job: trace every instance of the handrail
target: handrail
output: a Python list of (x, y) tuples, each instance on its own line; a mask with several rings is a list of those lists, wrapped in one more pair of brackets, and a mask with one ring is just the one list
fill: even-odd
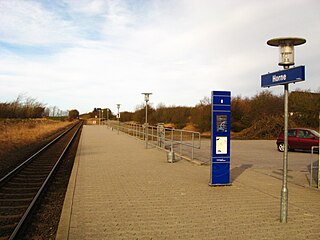
[[(318, 153), (320, 151), (319, 148), (319, 146), (312, 146), (311, 149), (310, 166), (310, 186), (313, 187), (313, 169), (317, 167), (314, 167), (313, 165), (313, 160), (314, 150), (318, 149)], [(317, 188), (320, 189), (320, 156), (319, 158), (318, 165), (317, 170), (318, 168), (318, 173)]]
[[(167, 152), (171, 151), (175, 151), (175, 155), (185, 159), (193, 161), (194, 159), (194, 149), (201, 149), (201, 139), (200, 132), (178, 129), (170, 128), (166, 128), (162, 125), (155, 126), (130, 123), (126, 123), (115, 121), (108, 121), (107, 125), (113, 129), (118, 130), (136, 138), (142, 140), (146, 140), (148, 137), (148, 145), (156, 147)], [(183, 147), (191, 148), (191, 155), (190, 157), (183, 151)]]

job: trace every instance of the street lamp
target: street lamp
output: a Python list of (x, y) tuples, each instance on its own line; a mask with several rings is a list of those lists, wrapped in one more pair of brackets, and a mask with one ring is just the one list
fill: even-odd
[(147, 111), (148, 107), (148, 103), (150, 95), (152, 95), (152, 93), (141, 93), (145, 96), (144, 97), (146, 103), (145, 112), (145, 130), (146, 128), (145, 132), (146, 130), (145, 135), (145, 148), (148, 148), (148, 121), (147, 116), (148, 112)]
[(107, 124), (108, 126), (109, 113), (109, 108), (106, 109), (107, 113)]
[(97, 121), (99, 121), (99, 125), (100, 125), (101, 119), (101, 108), (97, 108), (96, 110), (98, 110), (98, 116), (99, 120)]
[[(287, 183), (288, 161), (288, 104), (289, 86), (289, 82), (284, 84), (284, 142), (283, 165), (283, 182), (281, 191), (280, 220), (283, 224), (287, 222), (288, 206), (288, 192)], [(284, 69), (289, 69), (289, 66), (294, 65), (294, 46), (305, 44), (306, 40), (302, 38), (288, 37), (284, 37), (282, 38), (276, 38), (268, 40), (267, 44), (271, 46), (279, 47), (280, 52), (279, 57), (279, 61), (278, 65), (284, 67)]]
[(100, 126), (101, 116), (101, 110), (99, 108), (98, 112), (98, 116), (99, 124)]
[(122, 104), (116, 104), (117, 106), (118, 112), (117, 116), (118, 122), (118, 133), (119, 135), (120, 121), (120, 111), (119, 113), (120, 105)]
[(279, 61), (278, 65), (284, 67), (284, 69), (286, 69), (290, 67), (288, 66), (294, 65), (294, 46), (301, 45), (307, 42), (306, 41), (306, 40), (302, 38), (289, 37), (286, 37), (282, 38), (277, 38), (271, 39), (267, 41), (267, 44), (271, 46), (279, 47)]
[(104, 116), (103, 118), (103, 111), (104, 113), (103, 109), (101, 110), (102, 112), (101, 116), (102, 114), (102, 126), (104, 124), (103, 120)]

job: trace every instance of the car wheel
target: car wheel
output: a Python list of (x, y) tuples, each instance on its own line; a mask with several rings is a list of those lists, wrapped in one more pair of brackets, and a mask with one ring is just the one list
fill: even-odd
[(280, 143), (277, 145), (278, 151), (283, 152), (284, 152), (284, 143)]

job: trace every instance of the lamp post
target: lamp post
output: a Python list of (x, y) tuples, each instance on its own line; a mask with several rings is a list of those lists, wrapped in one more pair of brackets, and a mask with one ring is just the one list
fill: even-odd
[(97, 125), (100, 125), (101, 118), (100, 114), (101, 116), (101, 110), (99, 108), (98, 113), (98, 118), (99, 124)]
[(122, 104), (116, 104), (117, 106), (118, 112), (117, 116), (118, 122), (118, 133), (119, 135), (120, 121), (120, 111), (119, 113), (120, 105)]
[[(320, 162), (320, 154), (318, 154), (318, 190), (320, 189), (320, 168), (319, 170)], [(320, 111), (319, 113), (319, 133), (320, 131)], [(320, 149), (320, 140), (319, 143), (318, 153), (319, 153)]]
[(147, 117), (148, 113), (147, 111), (148, 107), (148, 103), (150, 95), (152, 95), (152, 93), (141, 93), (144, 95), (144, 99), (146, 103), (145, 112), (145, 147), (147, 150), (148, 146), (148, 117), (147, 119), (148, 115)]
[(101, 118), (101, 108), (97, 108), (96, 110), (98, 110), (98, 118), (99, 124), (100, 126)]
[(106, 109), (107, 113), (107, 124), (108, 126), (109, 113), (109, 108)]
[[(289, 86), (289, 82), (284, 84), (284, 141), (283, 164), (283, 180), (281, 192), (280, 218), (280, 223), (287, 223), (288, 207), (288, 192), (287, 183), (288, 161), (288, 104)], [(284, 67), (284, 69), (289, 69), (290, 65), (294, 65), (294, 46), (305, 44), (306, 40), (302, 38), (288, 37), (283, 38), (276, 38), (268, 40), (267, 44), (271, 46), (279, 47), (280, 52), (278, 65)]]
[(102, 117), (102, 125), (104, 124), (103, 121), (103, 117), (104, 119), (103, 115), (104, 117), (103, 112), (104, 112), (102, 108), (101, 112), (102, 110), (102, 115), (101, 113)]

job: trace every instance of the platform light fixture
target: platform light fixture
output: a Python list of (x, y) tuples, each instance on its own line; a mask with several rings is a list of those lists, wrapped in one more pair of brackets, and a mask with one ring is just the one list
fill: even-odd
[(98, 112), (98, 122), (100, 126), (101, 118), (101, 108), (96, 108), (96, 109)]
[(302, 44), (306, 43), (306, 40), (302, 38), (290, 37), (284, 37), (282, 38), (277, 38), (271, 39), (267, 41), (267, 44), (271, 46), (279, 47), (279, 61), (278, 66), (283, 66), (286, 70), (290, 66), (295, 64), (294, 61), (294, 46), (302, 45)]
[(105, 110), (101, 109), (102, 115), (101, 113), (102, 125), (104, 124), (103, 120), (104, 118), (104, 114), (103, 116), (104, 111)]
[(118, 133), (119, 135), (120, 123), (120, 110), (119, 112), (120, 106), (121, 104), (118, 103), (117, 105), (116, 103), (118, 111), (117, 115), (118, 123)]
[(151, 93), (140, 93), (144, 95), (144, 99), (146, 103), (145, 110), (145, 148), (148, 148), (148, 102), (151, 94), (152, 96), (152, 93)]
[(109, 115), (109, 108), (106, 108), (107, 114), (106, 118), (107, 116), (107, 123), (108, 125)]
[[(287, 184), (288, 162), (288, 104), (289, 86), (289, 82), (284, 84), (284, 142), (283, 165), (283, 182), (281, 192), (280, 217), (280, 222), (285, 223), (287, 222), (288, 208), (288, 191)], [(289, 66), (294, 65), (294, 46), (302, 45), (307, 42), (304, 38), (290, 37), (282, 37), (280, 38), (276, 38), (268, 40), (267, 44), (271, 46), (279, 47), (279, 61), (278, 65), (284, 67), (284, 69), (289, 69)]]

